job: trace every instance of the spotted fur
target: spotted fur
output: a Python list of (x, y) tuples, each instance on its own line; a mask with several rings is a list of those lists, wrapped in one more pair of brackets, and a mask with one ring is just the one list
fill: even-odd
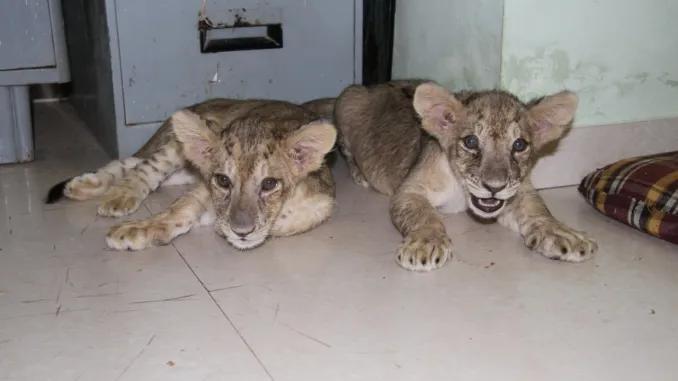
[[(324, 156), (334, 145), (336, 132), (332, 123), (316, 120), (318, 116), (309, 109), (284, 102), (272, 101), (247, 101), (218, 99), (205, 102), (177, 112), (167, 121), (140, 151), (130, 158), (114, 161), (97, 171), (79, 176), (61, 185), (65, 196), (78, 200), (103, 197), (97, 213), (104, 216), (121, 216), (134, 212), (148, 195), (163, 183), (197, 183), (194, 189), (175, 201), (169, 209), (146, 220), (123, 223), (112, 228), (106, 240), (110, 247), (120, 250), (139, 250), (154, 245), (165, 244), (200, 223), (213, 223), (217, 232), (239, 249), (249, 249), (260, 245), (269, 235), (286, 236), (308, 231), (328, 218), (334, 207), (334, 183), (329, 169), (324, 163)], [(264, 189), (263, 181), (274, 178), (275, 187)], [(215, 179), (227, 175), (229, 185)], [(60, 190), (55, 188), (50, 194), (52, 198)]]

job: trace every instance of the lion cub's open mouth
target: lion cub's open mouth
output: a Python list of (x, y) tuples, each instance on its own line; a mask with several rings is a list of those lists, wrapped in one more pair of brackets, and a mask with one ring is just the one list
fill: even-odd
[(475, 207), (482, 211), (486, 213), (491, 213), (495, 212), (501, 208), (504, 204), (504, 200), (493, 198), (479, 198), (475, 196), (471, 195), (471, 201)]

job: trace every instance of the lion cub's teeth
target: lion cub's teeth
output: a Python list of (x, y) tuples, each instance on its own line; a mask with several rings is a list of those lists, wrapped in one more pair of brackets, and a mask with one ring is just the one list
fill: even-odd
[(492, 198), (488, 199), (479, 199), (480, 204), (484, 206), (492, 207), (498, 205), (500, 201), (500, 200)]

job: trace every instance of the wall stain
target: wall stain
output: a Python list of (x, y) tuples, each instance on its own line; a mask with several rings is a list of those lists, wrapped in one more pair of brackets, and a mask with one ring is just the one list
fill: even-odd
[(573, 62), (567, 51), (547, 46), (535, 48), (530, 56), (521, 56), (511, 55), (505, 59), (502, 74), (502, 86), (525, 99), (530, 99), (542, 95), (545, 90), (554, 91), (560, 88), (569, 88), (577, 92), (584, 101), (582, 105), (588, 108), (590, 113), (598, 117), (603, 117), (607, 115), (596, 101), (595, 94), (602, 95), (603, 101), (611, 96), (628, 99), (635, 96), (640, 92), (645, 92), (652, 82), (661, 84), (674, 89), (678, 89), (678, 79), (672, 78), (670, 73), (664, 72), (657, 77), (646, 71), (643, 71), (622, 75), (612, 70), (607, 66), (598, 62), (584, 61)]
[(666, 72), (663, 72), (657, 79), (661, 82), (667, 86), (674, 88), (678, 87), (678, 80), (670, 79), (670, 77), (669, 79), (670, 73)]
[(589, 90), (595, 90), (587, 87), (590, 82), (599, 83), (606, 81), (609, 70), (607, 66), (593, 62), (579, 62), (573, 63), (566, 50), (541, 47), (536, 49), (531, 56), (519, 57), (512, 55), (505, 61), (502, 76), (502, 83), (505, 87), (527, 99), (541, 96), (544, 88), (571, 88), (576, 91)]
[(551, 45), (535, 48), (530, 55), (511, 55), (504, 58), (501, 81), (503, 87), (515, 93), (521, 98), (526, 100), (543, 95), (548, 92), (568, 88), (577, 92), (581, 99), (582, 113), (594, 117), (598, 120), (604, 120), (614, 112), (607, 104), (612, 100), (627, 102), (651, 90), (658, 85), (678, 89), (678, 79), (672, 77), (670, 73), (664, 72), (659, 75), (644, 71), (625, 73), (616, 67), (610, 67), (599, 62), (573, 60), (566, 50), (555, 48)]
[(642, 72), (634, 74), (630, 75), (627, 75), (626, 78), (637, 80), (640, 83), (644, 83), (649, 79), (650, 75), (650, 73), (646, 72)]
[(558, 83), (563, 83), (570, 78), (571, 69), (570, 68), (570, 61), (569, 56), (566, 51), (557, 49), (549, 54), (552, 64), (551, 76), (554, 81)]

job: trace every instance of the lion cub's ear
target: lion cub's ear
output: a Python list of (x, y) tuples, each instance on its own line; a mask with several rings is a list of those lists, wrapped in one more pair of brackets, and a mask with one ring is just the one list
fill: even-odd
[(283, 143), (283, 148), (292, 164), (291, 167), (294, 175), (300, 177), (305, 175), (320, 168), (325, 155), (331, 150), (335, 143), (337, 133), (335, 128), (329, 121), (319, 120), (305, 125), (292, 133)]
[(464, 107), (448, 90), (434, 83), (425, 83), (418, 86), (415, 91), (413, 105), (415, 110), (422, 120), (422, 128), (437, 139), (443, 147), (448, 147), (454, 135), (454, 128), (464, 116)]
[(527, 115), (530, 126), (533, 134), (534, 146), (538, 149), (551, 142), (560, 139), (565, 132), (570, 126), (574, 118), (578, 102), (578, 98), (573, 92), (567, 91), (563, 91), (558, 93), (545, 97), (529, 107)]
[(184, 154), (186, 158), (202, 171), (207, 169), (214, 158), (215, 148), (219, 138), (209, 129), (205, 121), (201, 119), (198, 115), (188, 110), (182, 110), (173, 114), (170, 119), (175, 134), (180, 143), (182, 143)]

